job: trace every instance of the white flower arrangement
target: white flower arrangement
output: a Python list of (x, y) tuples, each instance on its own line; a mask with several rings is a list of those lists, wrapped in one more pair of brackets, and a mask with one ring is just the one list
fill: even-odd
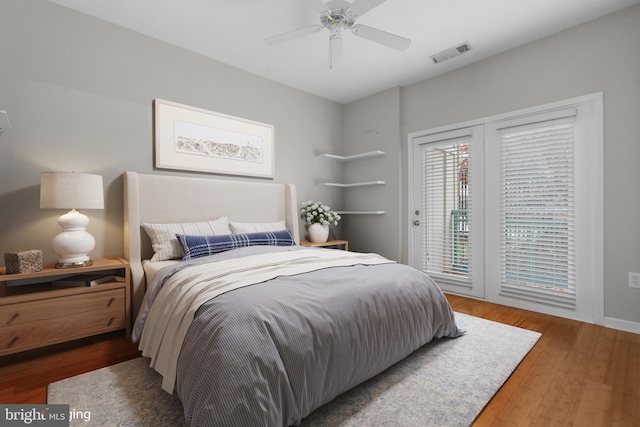
[(303, 219), (306, 226), (316, 223), (323, 225), (331, 225), (329, 224), (337, 225), (341, 217), (336, 212), (332, 211), (330, 207), (319, 202), (308, 201), (302, 203), (301, 214), (301, 218)]

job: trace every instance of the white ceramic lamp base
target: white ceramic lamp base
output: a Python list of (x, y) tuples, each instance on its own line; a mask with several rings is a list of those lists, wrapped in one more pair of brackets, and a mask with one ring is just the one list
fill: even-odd
[(85, 230), (89, 222), (88, 217), (78, 212), (74, 209), (59, 218), (58, 223), (62, 228), (62, 232), (55, 237), (52, 242), (53, 251), (60, 257), (55, 267), (60, 268), (79, 267), (93, 264), (88, 254), (95, 246), (95, 238)]

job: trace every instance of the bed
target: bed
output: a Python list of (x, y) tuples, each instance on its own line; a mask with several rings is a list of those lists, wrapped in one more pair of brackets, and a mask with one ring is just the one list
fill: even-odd
[[(193, 426), (279, 426), (298, 425), (314, 410), (399, 361), (432, 339), (461, 336), (448, 302), (436, 284), (422, 272), (376, 255), (299, 246), (298, 209), (294, 185), (267, 182), (183, 177), (124, 172), (125, 254), (131, 265), (134, 337), (152, 367), (163, 375), (163, 388), (170, 393), (177, 393), (182, 402), (187, 423)], [(149, 224), (206, 224), (214, 228), (209, 236), (176, 233), (185, 260), (169, 258), (149, 262), (159, 253), (156, 239), (150, 240)], [(231, 222), (230, 235), (223, 234), (227, 219)]]

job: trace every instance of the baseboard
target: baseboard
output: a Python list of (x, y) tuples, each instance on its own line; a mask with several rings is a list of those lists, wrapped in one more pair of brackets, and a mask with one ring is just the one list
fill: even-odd
[[(640, 322), (636, 322), (620, 319), (608, 317), (605, 317), (603, 326), (609, 328), (631, 333), (640, 334)], [(566, 315), (535, 310), (531, 310), (531, 308), (505, 304), (500, 302), (492, 301), (487, 300), (487, 299), (470, 296), (448, 291), (445, 291), (445, 294), (448, 293), (493, 304), (504, 305), (510, 307), (522, 309), (539, 313), (566, 318), (574, 320), (585, 321), (581, 319), (568, 317)], [(586, 322), (590, 324), (594, 322)]]
[(604, 326), (610, 328), (633, 333), (640, 334), (640, 322), (635, 322), (614, 318), (609, 317), (605, 317), (604, 322)]

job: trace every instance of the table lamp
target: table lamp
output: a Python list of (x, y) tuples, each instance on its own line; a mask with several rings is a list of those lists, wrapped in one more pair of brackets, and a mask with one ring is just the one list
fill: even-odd
[(89, 222), (88, 217), (80, 213), (75, 209), (104, 209), (103, 179), (101, 175), (70, 172), (43, 172), (41, 176), (40, 209), (72, 209), (67, 213), (59, 217), (58, 223), (62, 228), (62, 232), (55, 237), (52, 242), (53, 251), (60, 257), (55, 267), (63, 268), (87, 266), (93, 264), (88, 254), (95, 246), (95, 238), (85, 230)]

